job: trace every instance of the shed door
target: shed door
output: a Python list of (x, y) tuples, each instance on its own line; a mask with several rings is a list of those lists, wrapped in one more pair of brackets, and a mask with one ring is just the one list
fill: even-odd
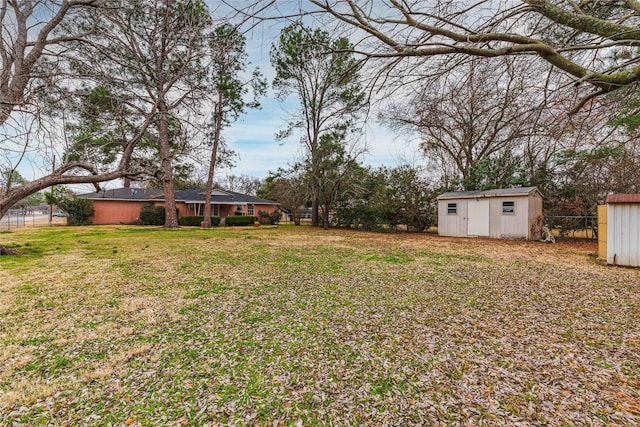
[(471, 199), (468, 203), (468, 229), (467, 234), (470, 236), (489, 236), (490, 222), (489, 218), (490, 206), (490, 201), (486, 199), (475, 200)]

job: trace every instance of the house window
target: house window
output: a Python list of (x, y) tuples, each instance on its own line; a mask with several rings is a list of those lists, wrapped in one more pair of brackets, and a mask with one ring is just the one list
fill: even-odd
[(239, 203), (236, 207), (236, 215), (244, 215), (244, 205), (240, 204)]
[(514, 215), (515, 213), (515, 201), (503, 201), (502, 204), (502, 214), (505, 215)]
[(448, 203), (447, 206), (447, 211), (448, 215), (457, 215), (457, 203)]
[(253, 204), (249, 204), (248, 206), (247, 204), (247, 213), (249, 216), (253, 216), (254, 214), (254, 206)]
[(212, 215), (215, 216), (220, 216), (220, 205), (218, 204), (213, 204), (212, 207)]

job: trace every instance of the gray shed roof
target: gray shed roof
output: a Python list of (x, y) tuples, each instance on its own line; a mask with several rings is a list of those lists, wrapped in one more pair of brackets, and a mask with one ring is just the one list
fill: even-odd
[(495, 197), (503, 197), (526, 196), (536, 193), (541, 197), (543, 197), (542, 193), (535, 187), (522, 187), (518, 188), (510, 188), (486, 190), (465, 191), (451, 192), (443, 193), (437, 197), (438, 200), (453, 199), (484, 198)]
[[(164, 200), (163, 189), (120, 188), (79, 195), (82, 197), (94, 200), (98, 199), (128, 201), (145, 201)], [(230, 191), (216, 190), (212, 192), (212, 203), (217, 204), (266, 204), (277, 205), (278, 203), (273, 201)], [(198, 189), (192, 189), (188, 190), (175, 191), (175, 200), (188, 203), (204, 203), (205, 199), (205, 191)]]

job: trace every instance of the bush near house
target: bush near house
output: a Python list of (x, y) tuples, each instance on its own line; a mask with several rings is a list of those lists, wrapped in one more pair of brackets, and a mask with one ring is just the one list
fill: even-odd
[[(204, 220), (204, 216), (178, 216), (178, 221), (181, 226), (200, 226)], [(220, 224), (221, 218), (220, 216), (211, 216), (211, 222), (213, 226), (217, 226)]]
[(262, 224), (271, 224), (271, 225), (279, 223), (282, 217), (282, 213), (279, 211), (275, 211), (272, 213), (268, 213), (270, 212), (260, 210), (259, 212), (258, 210), (259, 222)]
[(253, 225), (257, 220), (257, 218), (253, 216), (229, 216), (225, 218), (225, 224), (231, 226), (248, 226)]
[(74, 196), (58, 200), (58, 206), (69, 214), (68, 221), (68, 225), (86, 225), (91, 223), (90, 218), (94, 213), (94, 208), (93, 203), (90, 199), (79, 198)]
[(141, 224), (146, 225), (163, 225), (165, 222), (165, 211), (164, 207), (160, 206), (155, 206), (148, 204), (144, 204), (141, 209), (140, 214), (140, 220)]
[(278, 211), (274, 211), (270, 216), (271, 224), (278, 224), (282, 218), (282, 212)]

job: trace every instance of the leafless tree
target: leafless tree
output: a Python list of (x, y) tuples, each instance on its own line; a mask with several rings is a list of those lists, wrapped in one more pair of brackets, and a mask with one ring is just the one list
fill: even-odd
[(290, 211), (295, 225), (301, 225), (301, 213), (300, 209), (305, 203), (309, 197), (305, 181), (305, 177), (300, 172), (294, 172), (286, 176), (280, 176), (274, 179), (270, 186), (270, 190), (266, 196), (274, 200), (279, 202), (281, 207)]
[(255, 195), (258, 190), (262, 187), (263, 183), (261, 179), (256, 177), (243, 174), (240, 175), (228, 174), (221, 180), (220, 184), (224, 189), (249, 195)]
[(640, 82), (640, 65), (636, 51), (640, 41), (640, 2), (633, 0), (604, 2), (598, 1), (528, 0), (508, 2), (488, 0), (474, 1), (370, 0), (366, 1), (344, 0), (310, 0), (311, 4), (342, 22), (358, 33), (363, 41), (358, 44), (359, 52), (369, 58), (390, 59), (394, 64), (409, 58), (429, 58), (460, 54), (481, 57), (496, 57), (510, 55), (535, 55), (554, 67), (573, 77), (575, 86), (585, 86), (571, 112), (576, 111), (596, 97)]
[(55, 32), (66, 18), (79, 8), (96, 6), (97, 0), (72, 0), (52, 1), (30, 0), (3, 0), (0, 4), (0, 22), (2, 26), (0, 34), (0, 56), (2, 63), (0, 70), (0, 125), (4, 124), (15, 109), (26, 108), (35, 102), (36, 93), (49, 77), (37, 68), (45, 56), (55, 55), (60, 45), (68, 41), (82, 39), (86, 32), (56, 34)]
[(466, 179), (471, 168), (483, 159), (507, 152), (520, 152), (525, 145), (548, 127), (544, 121), (550, 121), (549, 113), (544, 115), (545, 103), (534, 84), (536, 70), (528, 70), (529, 61), (516, 61), (511, 58), (495, 58), (483, 61), (473, 59), (434, 79), (422, 81), (419, 86), (414, 84), (415, 92), (405, 101), (399, 101), (383, 113), (383, 118), (394, 127), (413, 131), (422, 139), (421, 147), (429, 158), (439, 160), (444, 169), (442, 174), (447, 175), (446, 165), (454, 164), (457, 175)]

